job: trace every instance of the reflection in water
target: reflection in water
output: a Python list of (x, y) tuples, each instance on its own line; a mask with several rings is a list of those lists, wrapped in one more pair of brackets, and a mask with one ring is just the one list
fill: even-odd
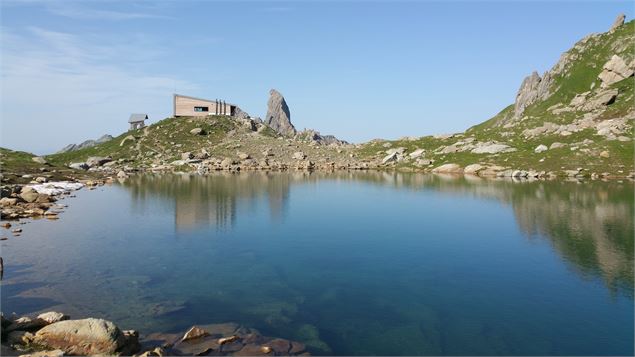
[(495, 199), (512, 206), (519, 228), (530, 237), (541, 236), (550, 239), (558, 252), (580, 273), (591, 276), (600, 275), (612, 291), (621, 290), (632, 295), (634, 283), (634, 225), (633, 184), (614, 182), (546, 182), (542, 181), (524, 182), (505, 180), (487, 180), (475, 177), (461, 177), (446, 175), (424, 175), (382, 172), (313, 173), (299, 172), (289, 174), (259, 172), (243, 174), (220, 173), (209, 176), (187, 175), (172, 176), (166, 175), (153, 175), (137, 176), (125, 181), (124, 185), (130, 190), (135, 201), (158, 196), (174, 201), (175, 226), (177, 230), (206, 226), (213, 226), (219, 229), (231, 228), (236, 222), (237, 204), (249, 206), (252, 201), (263, 197), (267, 198), (270, 216), (273, 222), (282, 220), (292, 185), (316, 183), (322, 180), (341, 181), (353, 180), (405, 189), (438, 191), (446, 194), (471, 195), (484, 199)]
[(255, 200), (266, 197), (272, 221), (281, 221), (284, 215), (285, 203), (288, 199), (290, 184), (291, 180), (301, 180), (304, 176), (303, 172), (293, 176), (284, 174), (259, 172), (252, 174), (218, 173), (210, 178), (197, 175), (176, 175), (172, 176), (158, 175), (151, 175), (137, 176), (124, 181), (124, 185), (131, 190), (133, 199), (138, 203), (148, 198), (162, 197), (174, 201), (175, 225), (177, 230), (200, 228), (206, 226), (211, 226), (221, 230), (231, 228), (236, 222), (237, 206), (241, 204), (248, 206)]
[(314, 354), (399, 355), (556, 355), (633, 354), (633, 184), (614, 182), (519, 182), (462, 177), (381, 172), (319, 173), (259, 173), (188, 175), (149, 175), (132, 177), (117, 185), (79, 194), (58, 222), (32, 222), (21, 238), (0, 242), (6, 262), (1, 299), (4, 311), (23, 313), (58, 310), (75, 317), (100, 316), (143, 332), (182, 331), (193, 325), (231, 321), (260, 329), (264, 334), (304, 341)]

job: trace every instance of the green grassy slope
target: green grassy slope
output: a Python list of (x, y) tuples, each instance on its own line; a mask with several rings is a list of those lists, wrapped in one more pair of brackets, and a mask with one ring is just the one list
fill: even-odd
[[(476, 163), (495, 165), (528, 170), (561, 172), (581, 167), (590, 172), (602, 173), (607, 172), (619, 176), (633, 171), (635, 154), (632, 141), (607, 140), (591, 127), (567, 136), (551, 134), (528, 138), (523, 135), (523, 131), (541, 126), (546, 122), (557, 124), (570, 124), (588, 114), (581, 110), (555, 114), (547, 109), (556, 105), (567, 106), (577, 94), (599, 89), (601, 83), (598, 77), (603, 65), (616, 53), (629, 63), (635, 55), (635, 21), (630, 21), (613, 32), (590, 36), (580, 42), (564, 55), (567, 59), (564, 68), (554, 75), (549, 98), (532, 104), (525, 109), (521, 119), (513, 121), (514, 105), (508, 106), (492, 118), (470, 128), (452, 139), (436, 139), (430, 136), (412, 140), (390, 140), (390, 147), (406, 147), (406, 154), (420, 148), (426, 150), (425, 158), (434, 160), (434, 166), (449, 163), (455, 163), (463, 166)], [(464, 152), (441, 155), (433, 153), (437, 148), (449, 145), (469, 136), (480, 142), (496, 141), (517, 148), (516, 152), (489, 155)], [(597, 121), (624, 117), (635, 112), (634, 91), (634, 78), (630, 77), (610, 86), (619, 90), (618, 98), (594, 119)], [(362, 157), (376, 160), (386, 155), (386, 142), (369, 142), (361, 150)], [(566, 147), (551, 150), (538, 154), (534, 153), (534, 149), (541, 144), (549, 146), (555, 142), (565, 143)], [(415, 160), (395, 164), (399, 168), (414, 168)], [(629, 127), (622, 135), (633, 139), (633, 127), (631, 119)], [(609, 157), (600, 157), (600, 152), (609, 152)]]

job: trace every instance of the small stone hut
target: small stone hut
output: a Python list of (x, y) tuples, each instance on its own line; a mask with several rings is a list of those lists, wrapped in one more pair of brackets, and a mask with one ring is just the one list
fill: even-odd
[(131, 114), (129, 119), (128, 121), (130, 125), (130, 129), (128, 130), (133, 130), (141, 128), (143, 128), (145, 125), (144, 121), (148, 119), (148, 115), (146, 114), (141, 114), (137, 113), (135, 114)]

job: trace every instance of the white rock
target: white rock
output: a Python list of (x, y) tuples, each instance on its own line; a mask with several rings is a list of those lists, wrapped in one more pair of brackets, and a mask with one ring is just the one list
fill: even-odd
[(397, 161), (398, 156), (397, 152), (392, 152), (394, 153), (389, 154), (382, 159), (382, 164), (387, 164), (385, 163)]
[(424, 149), (418, 149), (407, 155), (411, 158), (417, 158), (421, 156), (425, 151)]
[(495, 143), (485, 143), (479, 145), (470, 151), (471, 153), (480, 154), (494, 154), (499, 153), (516, 151), (516, 149), (509, 146), (510, 145)]
[(535, 153), (541, 153), (548, 150), (548, 147), (546, 145), (540, 144), (534, 150)]
[(73, 191), (81, 189), (84, 185), (82, 183), (70, 182), (63, 182), (48, 182), (43, 184), (39, 184), (26, 186), (40, 194), (55, 195), (59, 195), (64, 193)]

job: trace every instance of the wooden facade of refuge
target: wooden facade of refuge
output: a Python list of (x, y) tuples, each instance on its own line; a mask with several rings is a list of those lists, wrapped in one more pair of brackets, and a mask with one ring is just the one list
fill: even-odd
[(129, 130), (133, 130), (141, 128), (143, 128), (145, 125), (144, 121), (148, 119), (148, 115), (146, 114), (141, 114), (137, 113), (135, 114), (131, 114), (129, 119), (128, 121), (130, 125), (130, 126)]
[(174, 94), (173, 101), (173, 111), (174, 117), (191, 116), (225, 115), (234, 117), (237, 106), (219, 99), (213, 100), (204, 99), (187, 96), (176, 94)]

